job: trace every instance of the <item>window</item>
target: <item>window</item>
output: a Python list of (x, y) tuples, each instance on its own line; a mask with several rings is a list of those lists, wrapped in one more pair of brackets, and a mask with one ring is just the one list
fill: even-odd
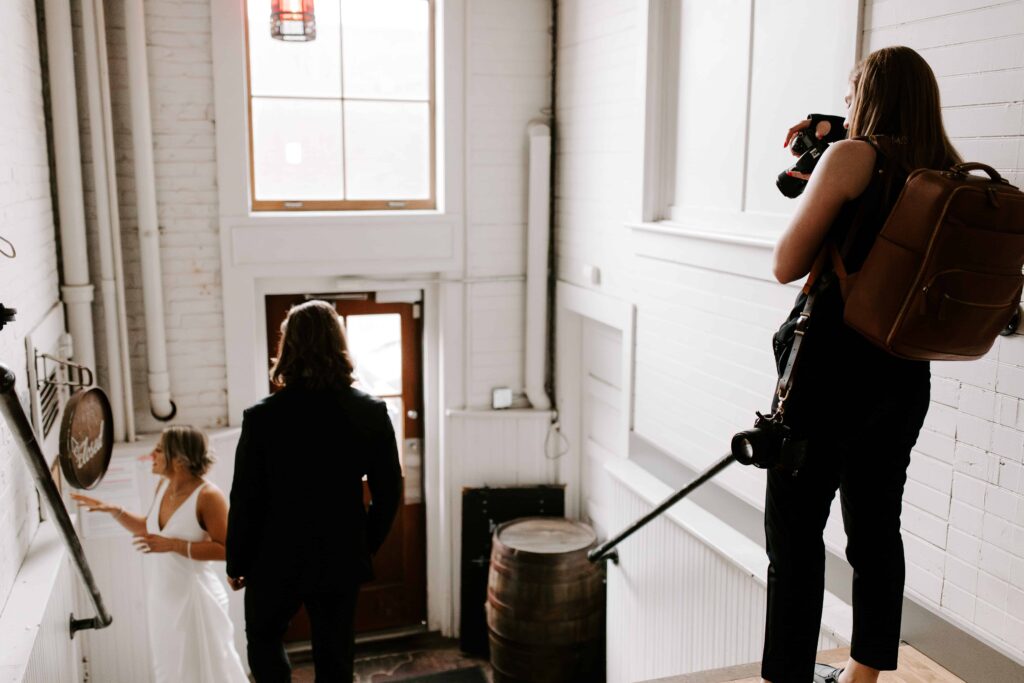
[(653, 43), (648, 65), (648, 124), (644, 219), (703, 230), (773, 238), (786, 223), (796, 204), (777, 191), (774, 178), (794, 161), (781, 145), (786, 129), (810, 112), (842, 114), (848, 75), (855, 62), (859, 3), (852, 0), (837, 2), (829, 21), (801, 33), (796, 18), (813, 16), (821, 4), (813, 0), (793, 0), (783, 3), (725, 0), (713, 3), (684, 0), (650, 2), (650, 39)]
[(308, 42), (283, 42), (270, 38), (270, 0), (247, 0), (247, 20), (250, 181), (251, 206), (254, 211), (435, 209), (434, 0), (316, 0), (316, 40)]

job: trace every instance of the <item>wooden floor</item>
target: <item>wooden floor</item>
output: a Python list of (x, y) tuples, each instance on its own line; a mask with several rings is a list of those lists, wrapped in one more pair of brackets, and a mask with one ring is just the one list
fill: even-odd
[[(962, 679), (952, 674), (908, 645), (902, 645), (900, 649), (898, 670), (893, 672), (883, 672), (879, 679), (879, 683), (963, 683)], [(759, 683), (760, 663), (752, 663), (737, 666), (658, 679), (647, 683)], [(849, 653), (848, 648), (819, 652), (817, 661), (841, 667), (846, 663)]]

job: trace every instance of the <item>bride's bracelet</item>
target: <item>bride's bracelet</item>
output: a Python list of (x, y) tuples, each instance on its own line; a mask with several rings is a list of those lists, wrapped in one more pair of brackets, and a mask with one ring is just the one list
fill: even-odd
[(188, 559), (192, 560), (191, 551), (191, 547), (192, 543), (190, 540), (187, 544), (186, 549), (187, 547), (187, 552), (186, 554)]
[(122, 505), (118, 510), (116, 515), (114, 517), (114, 521), (119, 520), (122, 515), (123, 515), (125, 511)]

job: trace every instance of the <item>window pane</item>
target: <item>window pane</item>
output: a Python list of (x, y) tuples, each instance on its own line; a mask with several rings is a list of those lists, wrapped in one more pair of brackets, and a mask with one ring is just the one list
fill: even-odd
[(429, 96), (429, 17), (430, 3), (426, 0), (342, 0), (341, 15), (343, 40), (344, 94), (347, 98), (391, 99), (412, 99), (427, 100)]
[(362, 388), (369, 393), (376, 395), (402, 394), (402, 384), (401, 316), (397, 314), (373, 314), (369, 315), (349, 315), (346, 319), (346, 329), (349, 346), (356, 369), (356, 375)]
[(288, 42), (272, 39), (270, 35), (270, 0), (248, 0), (248, 20), (251, 84), (251, 95), (260, 96), (341, 97), (341, 63), (339, 6), (337, 0), (317, 2), (315, 6), (316, 39), (309, 42)]
[(341, 199), (343, 194), (342, 140), (341, 135), (341, 103), (337, 101), (305, 100), (285, 100), (252, 98), (253, 148), (255, 183), (255, 198), (261, 200), (287, 199), (292, 200)]
[(425, 103), (345, 101), (347, 199), (411, 199), (428, 198), (430, 191), (429, 146), (429, 105)]

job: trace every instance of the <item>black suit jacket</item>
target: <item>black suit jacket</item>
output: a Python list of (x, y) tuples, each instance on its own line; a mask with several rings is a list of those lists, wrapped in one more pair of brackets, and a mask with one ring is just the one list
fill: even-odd
[[(236, 456), (226, 543), (227, 575), (246, 578), (249, 583), (269, 581), (300, 590), (315, 590), (337, 586), (339, 581), (364, 581), (372, 578), (371, 556), (379, 549), (389, 531), (400, 503), (402, 482), (395, 435), (384, 402), (354, 388), (319, 390), (288, 386), (246, 410)], [(372, 499), (368, 510), (364, 505), (362, 479), (366, 476)]]

